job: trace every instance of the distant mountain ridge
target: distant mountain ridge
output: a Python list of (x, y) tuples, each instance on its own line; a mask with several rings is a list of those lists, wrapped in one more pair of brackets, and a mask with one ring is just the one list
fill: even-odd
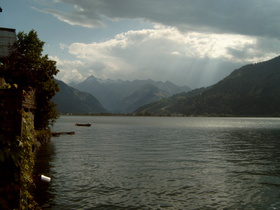
[(161, 114), (165, 115), (168, 114), (196, 115), (225, 116), (280, 116), (280, 56), (270, 60), (255, 64), (246, 65), (232, 72), (230, 75), (214, 85), (206, 88), (197, 89), (189, 92), (176, 95), (144, 106), (135, 111), (138, 113)]
[(178, 93), (190, 91), (190, 88), (186, 86), (178, 86), (168, 81), (164, 82), (151, 80), (136, 80), (132, 81), (114, 80), (106, 79), (108, 80), (98, 79), (92, 75), (82, 82), (78, 84), (70, 83), (73, 87), (85, 92), (89, 93), (98, 99), (105, 109), (106, 109), (110, 112), (117, 113), (129, 113), (140, 107), (144, 105)]
[(97, 113), (101, 113), (108, 112), (100, 103), (95, 97), (88, 93), (82, 92), (74, 88), (69, 86), (63, 82), (62, 81), (56, 80), (59, 86), (60, 90), (53, 99), (53, 100), (57, 105), (58, 112), (63, 114), (67, 113), (82, 114)]

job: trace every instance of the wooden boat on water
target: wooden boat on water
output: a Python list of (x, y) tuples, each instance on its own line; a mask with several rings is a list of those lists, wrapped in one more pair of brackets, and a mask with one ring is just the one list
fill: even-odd
[(91, 123), (76, 123), (75, 126), (85, 126), (90, 127), (91, 125)]
[(71, 132), (51, 132), (51, 134), (53, 137), (57, 137), (61, 135), (73, 135), (76, 133), (73, 131), (69, 131)]

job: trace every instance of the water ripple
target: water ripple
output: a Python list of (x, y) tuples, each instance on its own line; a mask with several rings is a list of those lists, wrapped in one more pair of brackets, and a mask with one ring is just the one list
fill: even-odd
[[(54, 138), (51, 143), (55, 151), (45, 156), (49, 175), (53, 177), (48, 192), (51, 198), (41, 205), (50, 206), (54, 209), (275, 209), (280, 208), (280, 137), (280, 120), (275, 119), (235, 118), (147, 118), (113, 117), (61, 117), (54, 129), (74, 130), (77, 135)], [(74, 127), (76, 121), (92, 122), (93, 126), (88, 128)]]

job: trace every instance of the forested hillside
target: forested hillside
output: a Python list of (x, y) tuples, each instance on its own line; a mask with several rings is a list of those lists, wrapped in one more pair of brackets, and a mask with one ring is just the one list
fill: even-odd
[(165, 115), (174, 114), (192, 115), (217, 116), (280, 116), (280, 56), (273, 59), (265, 62), (263, 62), (244, 66), (234, 71), (227, 77), (216, 84), (207, 88), (197, 89), (187, 93), (176, 95), (171, 97), (140, 108), (135, 112), (139, 114), (147, 113), (152, 114), (161, 114)]

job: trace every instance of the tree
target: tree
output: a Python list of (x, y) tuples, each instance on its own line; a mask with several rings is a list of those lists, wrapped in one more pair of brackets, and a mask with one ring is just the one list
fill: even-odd
[(59, 71), (56, 67), (56, 62), (49, 59), (47, 55), (42, 55), (44, 43), (38, 37), (36, 31), (32, 30), (27, 34), (20, 32), (17, 35), (17, 40), (11, 47), (9, 55), (6, 57), (0, 70), (0, 76), (4, 76), (6, 81), (11, 84), (16, 83), (20, 89), (27, 90), (34, 89), (36, 94), (35, 100), (36, 100), (35, 122), (35, 129), (45, 129), (59, 116), (54, 106), (56, 106), (51, 100), (59, 89), (57, 84), (54, 79), (54, 77)]

